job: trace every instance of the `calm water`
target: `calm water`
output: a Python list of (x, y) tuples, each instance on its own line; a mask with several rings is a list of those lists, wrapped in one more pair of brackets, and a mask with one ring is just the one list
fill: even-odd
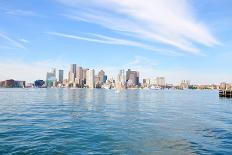
[(117, 93), (113, 90), (94, 90), (78, 89), (74, 90), (66, 89), (0, 89), (0, 154), (46, 154), (50, 155), (61, 154), (128, 154), (132, 155), (171, 154), (232, 154), (232, 99), (219, 99), (217, 91), (182, 91), (166, 90), (162, 91), (150, 90), (128, 90)]

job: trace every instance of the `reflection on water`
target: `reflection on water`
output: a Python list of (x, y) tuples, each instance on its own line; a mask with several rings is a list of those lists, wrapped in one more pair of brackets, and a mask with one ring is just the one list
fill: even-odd
[(232, 99), (218, 99), (218, 91), (180, 91), (166, 90), (162, 91), (148, 90), (127, 90), (117, 93), (113, 90), (64, 89), (0, 89), (0, 154), (140, 154), (232, 154)]

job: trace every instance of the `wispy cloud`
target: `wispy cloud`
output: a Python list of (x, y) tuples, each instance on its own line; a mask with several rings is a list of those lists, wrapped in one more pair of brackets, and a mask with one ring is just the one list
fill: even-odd
[(6, 10), (5, 13), (6, 15), (15, 16), (41, 16), (39, 14), (33, 11), (25, 10), (15, 9), (17, 10)]
[(29, 40), (27, 40), (23, 38), (19, 39), (19, 41), (25, 43), (29, 43)]
[(168, 55), (173, 56), (178, 56), (182, 55), (174, 51), (166, 49), (161, 49), (153, 47), (154, 46), (147, 45), (143, 43), (135, 41), (124, 39), (116, 38), (103, 35), (97, 34), (88, 33), (88, 35), (90, 35), (93, 37), (84, 37), (77, 35), (68, 34), (56, 32), (47, 32), (47, 34), (60, 37), (69, 38), (73, 39), (86, 41), (99, 43), (106, 44), (117, 45), (130, 46), (142, 48), (151, 51), (153, 51)]
[[(38, 79), (45, 79), (46, 75), (46, 72), (50, 71), (51, 68), (63, 69), (66, 71), (67, 71), (68, 67), (68, 63), (65, 62), (65, 61), (58, 59), (47, 60), (43, 60), (31, 62), (26, 61), (23, 59), (17, 58), (13, 60), (11, 59), (4, 59), (1, 61), (0, 62), (0, 81), (3, 80), (10, 79), (21, 80), (25, 80), (28, 82), (33, 82)], [(66, 72), (65, 73), (66, 76)]]
[(196, 53), (200, 53), (200, 49), (199, 45), (203, 45), (209, 47), (217, 45), (219, 42), (212, 34), (207, 26), (197, 19), (190, 4), (189, 0), (145, 0), (141, 1), (135, 0), (122, 0), (124, 1), (116, 0), (93, 0), (89, 1), (79, 0), (57, 0), (69, 8), (66, 14), (66, 17), (77, 20), (94, 23), (115, 31), (141, 39), (145, 41), (151, 41), (155, 43), (159, 43), (174, 47), (186, 52)]
[(12, 38), (5, 34), (0, 32), (0, 38), (4, 39), (5, 40), (9, 43), (10, 46), (19, 48), (26, 49), (24, 45), (17, 41), (13, 39)]

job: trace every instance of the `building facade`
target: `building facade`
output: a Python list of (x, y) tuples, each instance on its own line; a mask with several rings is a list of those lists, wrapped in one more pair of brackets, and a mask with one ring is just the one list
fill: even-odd
[(95, 70), (93, 69), (89, 70), (87, 70), (86, 79), (86, 84), (88, 88), (95, 88)]

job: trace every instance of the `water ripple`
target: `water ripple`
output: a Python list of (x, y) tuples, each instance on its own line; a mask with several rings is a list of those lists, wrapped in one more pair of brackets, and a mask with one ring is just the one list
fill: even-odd
[(178, 154), (232, 154), (232, 100), (228, 99), (219, 99), (216, 91), (179, 91), (129, 90), (117, 93), (113, 90), (97, 90), (79, 89), (75, 90), (63, 89), (0, 89), (0, 154), (18, 155), (19, 154), (61, 154), (134, 154)]

